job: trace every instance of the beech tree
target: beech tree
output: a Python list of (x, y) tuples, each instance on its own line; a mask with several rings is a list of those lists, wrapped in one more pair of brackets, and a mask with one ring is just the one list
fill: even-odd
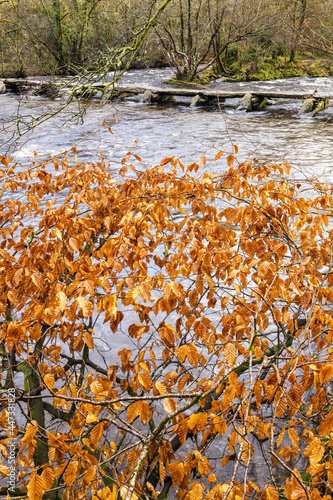
[[(219, 499), (312, 500), (331, 498), (333, 479), (332, 443), (333, 417), (331, 381), (333, 376), (332, 335), (332, 244), (333, 188), (314, 180), (305, 185), (288, 180), (289, 165), (263, 165), (256, 161), (238, 164), (236, 145), (232, 153), (216, 153), (214, 170), (224, 174), (200, 173), (198, 164), (207, 165), (205, 156), (186, 167), (179, 158), (165, 157), (158, 166), (140, 172), (140, 157), (127, 153), (118, 178), (102, 156), (96, 163), (78, 163), (75, 150), (46, 162), (35, 158), (28, 169), (2, 156), (0, 219), (1, 408), (0, 439), (2, 486), (0, 494), (32, 499), (163, 499), (176, 497), (181, 500)], [(7, 395), (9, 388), (16, 398), (16, 488), (6, 486), (9, 449)], [(260, 463), (260, 477), (255, 473)]]

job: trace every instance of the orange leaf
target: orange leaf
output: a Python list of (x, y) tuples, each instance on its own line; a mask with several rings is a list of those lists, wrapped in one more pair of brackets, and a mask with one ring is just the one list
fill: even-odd
[(257, 270), (259, 278), (265, 278), (270, 269), (270, 265), (272, 265), (267, 261), (263, 261), (258, 264), (258, 266)]
[(76, 300), (81, 310), (84, 317), (91, 316), (93, 312), (94, 307), (92, 303), (89, 300), (82, 296), (78, 296)]
[(44, 469), (41, 475), (42, 481), (43, 479), (43, 484), (45, 488), (45, 491), (47, 491), (52, 488), (54, 482), (55, 476), (54, 472), (51, 468), (48, 468)]
[(233, 164), (235, 160), (235, 158), (234, 154), (229, 154), (227, 158), (227, 162), (229, 167), (231, 167)]
[(129, 304), (134, 303), (139, 293), (140, 288), (139, 286), (135, 286), (127, 292), (125, 300), (126, 304)]
[(64, 474), (64, 479), (66, 483), (68, 486), (72, 486), (74, 482), (77, 477), (77, 474), (79, 466), (79, 462), (78, 461), (74, 461), (70, 463), (69, 464)]
[(234, 344), (229, 342), (225, 345), (224, 350), (223, 349), (225, 359), (229, 368), (231, 367), (235, 364), (236, 360), (236, 349)]
[(298, 448), (299, 442), (299, 438), (297, 433), (295, 429), (291, 428), (288, 429), (288, 434), (292, 444), (296, 447)]
[(26, 431), (24, 436), (21, 440), (21, 451), (23, 450), (26, 444), (32, 443), (33, 440), (38, 428), (37, 422), (36, 421), (32, 421), (27, 424)]
[(76, 238), (71, 237), (70, 239), (69, 237), (68, 244), (69, 246), (73, 251), (78, 253), (80, 251), (78, 246), (78, 242)]
[(145, 372), (138, 374), (138, 378), (139, 382), (143, 388), (147, 391), (149, 391), (151, 387), (151, 380), (149, 375)]
[(55, 383), (55, 379), (53, 375), (49, 373), (44, 376), (44, 381), (47, 386), (52, 390)]
[[(97, 494), (92, 496), (92, 500), (116, 500), (117, 496), (117, 489), (116, 485), (112, 485), (112, 491), (111, 493), (110, 487), (107, 486), (102, 489), (100, 489), (95, 493)], [(132, 499), (133, 500), (138, 500), (138, 496), (134, 493), (133, 492)]]
[(63, 291), (61, 291), (57, 293), (57, 295), (59, 302), (59, 307), (61, 311), (64, 311), (66, 308), (68, 303), (68, 299), (66, 295)]
[(187, 438), (188, 430), (188, 419), (183, 419), (177, 426), (176, 431), (182, 445), (183, 444), (184, 444)]
[(171, 398), (165, 398), (163, 401), (163, 406), (166, 413), (171, 414), (177, 410), (178, 406), (176, 402)]
[(37, 471), (33, 471), (31, 474), (28, 484), (28, 488), (27, 490), (28, 494), (28, 498), (31, 500), (42, 500), (44, 493), (46, 490), (42, 477), (35, 472)]
[(205, 430), (205, 428), (207, 421), (207, 414), (203, 413), (197, 413), (192, 415), (191, 415), (188, 420), (188, 428), (194, 432), (195, 434), (195, 430), (197, 432)]
[(219, 151), (215, 156), (214, 161), (215, 161), (221, 157), (226, 152), (224, 151)]
[(164, 384), (160, 382), (156, 382), (156, 384), (155, 384), (157, 391), (158, 389), (159, 394), (164, 395), (167, 393), (167, 392), (166, 388)]
[(305, 449), (304, 452), (304, 456), (309, 458), (311, 465), (314, 464), (318, 464), (321, 460), (323, 456), (325, 451), (325, 447), (323, 443), (321, 443), (320, 439), (316, 437), (314, 437), (310, 443)]
[(265, 491), (265, 494), (266, 500), (279, 500), (279, 494), (275, 487), (272, 485), (268, 485)]
[(319, 435), (322, 436), (326, 436), (330, 434), (332, 432), (333, 428), (333, 408), (328, 414), (325, 419), (325, 420), (320, 423), (319, 428)]
[(167, 164), (175, 157), (172, 156), (168, 156), (170, 157), (166, 157), (160, 162), (160, 166), (163, 166)]
[(189, 496), (190, 500), (201, 500), (205, 486), (201, 483), (194, 483), (191, 487), (190, 495)]
[(84, 478), (87, 483), (90, 483), (94, 478), (96, 474), (96, 470), (95, 466), (91, 465), (86, 471), (84, 475)]
[(150, 420), (151, 416), (151, 410), (149, 404), (145, 401), (136, 401), (129, 406), (127, 410), (127, 422), (132, 423), (137, 416), (140, 416), (141, 420), (144, 424), (148, 422)]
[(281, 444), (285, 433), (285, 426), (280, 433), (278, 438), (276, 442), (276, 446), (277, 448), (280, 447)]
[(94, 342), (91, 334), (87, 331), (85, 331), (84, 334), (84, 340), (87, 345), (89, 349), (93, 350), (94, 348)]
[(103, 434), (104, 430), (104, 422), (101, 422), (94, 426), (94, 427), (91, 432), (90, 437), (91, 442), (95, 448), (96, 447), (97, 447), (99, 441)]

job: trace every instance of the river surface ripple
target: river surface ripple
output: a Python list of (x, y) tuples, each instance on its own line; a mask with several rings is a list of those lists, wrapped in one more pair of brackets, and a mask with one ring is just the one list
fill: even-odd
[[(293, 172), (296, 178), (315, 175), (330, 181), (332, 172), (333, 142), (333, 108), (329, 107), (316, 117), (309, 117), (298, 113), (301, 104), (299, 100), (281, 99), (264, 111), (248, 113), (236, 110), (237, 99), (229, 99), (218, 108), (189, 108), (189, 98), (177, 98), (174, 105), (143, 104), (138, 97), (119, 102), (102, 105), (97, 99), (89, 103), (82, 122), (77, 122), (74, 115), (78, 109), (78, 103), (72, 103), (65, 112), (46, 121), (21, 140), (18, 146), (8, 148), (8, 140), (14, 128), (12, 122), (18, 114), (25, 118), (48, 113), (61, 105), (63, 101), (31, 96), (20, 99), (12, 94), (0, 95), (0, 123), (7, 129), (0, 131), (0, 154), (11, 152), (19, 162), (28, 163), (33, 159), (33, 152), (37, 151), (41, 158), (48, 158), (77, 145), (79, 161), (93, 161), (101, 150), (117, 171), (120, 159), (129, 151), (133, 151), (143, 159), (142, 169), (158, 163), (163, 157), (172, 155), (181, 158), (184, 163), (195, 162), (200, 155), (205, 154), (208, 160), (205, 168), (216, 173), (219, 167), (212, 161), (217, 151), (224, 149), (230, 152), (233, 144), (239, 145), (239, 160), (256, 158), (268, 162), (289, 161), (293, 166)], [(316, 91), (333, 93), (333, 78), (309, 78), (304, 77), (264, 82), (246, 82), (234, 83), (219, 81), (212, 83), (207, 87), (229, 91), (244, 90), (297, 91), (312, 93)], [(171, 75), (171, 69), (151, 69), (127, 72), (121, 83), (133, 83), (143, 85), (162, 85)], [(102, 125), (106, 119), (108, 127)], [(113, 135), (107, 128), (112, 127)]]

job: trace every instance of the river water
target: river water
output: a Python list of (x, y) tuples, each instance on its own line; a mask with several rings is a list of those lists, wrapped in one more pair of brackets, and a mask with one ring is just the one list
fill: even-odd
[[(183, 163), (195, 161), (200, 155), (206, 154), (208, 162), (205, 169), (216, 171), (216, 166), (210, 161), (220, 149), (231, 151), (233, 143), (239, 146), (239, 160), (256, 158), (268, 162), (287, 161), (292, 164), (295, 176), (313, 175), (326, 176), (330, 181), (333, 152), (333, 108), (329, 107), (314, 118), (297, 113), (301, 104), (300, 100), (282, 99), (264, 111), (248, 113), (236, 110), (237, 99), (229, 99), (219, 107), (209, 108), (205, 107), (189, 108), (190, 98), (177, 98), (174, 105), (143, 104), (138, 97), (103, 105), (97, 100), (89, 102), (82, 121), (77, 122), (78, 103), (73, 103), (62, 113), (47, 121), (22, 138), (19, 144), (8, 149), (8, 142), (15, 127), (13, 121), (19, 116), (25, 120), (45, 114), (61, 106), (63, 101), (31, 96), (18, 99), (15, 95), (5, 94), (0, 96), (1, 122), (8, 132), (1, 134), (0, 152), (15, 154), (16, 159), (25, 163), (33, 159), (33, 152), (37, 151), (44, 159), (77, 145), (80, 161), (93, 160), (100, 150), (118, 170), (120, 159), (129, 151), (133, 151), (143, 159), (143, 168), (156, 164), (165, 156), (173, 155), (182, 159)], [(267, 82), (250, 82), (234, 83), (218, 81), (210, 84), (210, 88), (235, 91), (241, 89), (245, 92), (252, 90), (287, 91), (293, 90), (311, 94), (315, 91), (333, 93), (333, 78), (309, 78), (303, 77)], [(123, 77), (122, 82), (144, 85), (160, 85), (171, 77), (171, 69), (151, 69), (131, 71)], [(113, 135), (102, 124), (105, 119), (112, 129)]]
[[(17, 117), (26, 120), (49, 113), (62, 105), (64, 101), (30, 96), (18, 97), (12, 94), (0, 95), (0, 122), (6, 129), (1, 132), (0, 154), (10, 154), (24, 165), (34, 160), (34, 151), (38, 152), (39, 158), (45, 159), (76, 146), (79, 161), (95, 161), (101, 151), (116, 173), (121, 165), (121, 160), (128, 151), (132, 151), (142, 158), (141, 168), (147, 168), (159, 163), (164, 157), (172, 155), (178, 157), (186, 164), (197, 160), (200, 155), (207, 155), (206, 170), (217, 173), (220, 165), (212, 161), (217, 152), (223, 149), (231, 153), (234, 143), (239, 147), (238, 159), (242, 160), (255, 158), (268, 162), (286, 161), (292, 163), (292, 176), (303, 180), (308, 177), (317, 176), (331, 183), (333, 172), (333, 109), (329, 107), (315, 118), (298, 114), (301, 101), (282, 99), (264, 111), (249, 113), (236, 110), (237, 99), (229, 99), (219, 107), (211, 108), (203, 107), (189, 108), (190, 100), (178, 97), (174, 105), (143, 104), (138, 97), (103, 105), (97, 100), (89, 102), (82, 121), (77, 120), (77, 112), (82, 110), (77, 103), (72, 103), (64, 113), (55, 116), (33, 130), (14, 145), (10, 141)], [(333, 93), (333, 78), (294, 78), (282, 81), (236, 83), (216, 82), (209, 87), (225, 90), (237, 91), (241, 88), (245, 93), (252, 90), (288, 91), (292, 90), (311, 93), (315, 91)], [(160, 85), (172, 75), (168, 69), (130, 71), (123, 79), (123, 83)], [(130, 348), (131, 342), (125, 335), (118, 333), (112, 336), (112, 348), (116, 351), (124, 347)], [(223, 453), (222, 442), (212, 447), (211, 456), (217, 471)], [(97, 344), (100, 352), (110, 353), (110, 347), (105, 345), (102, 326)], [(255, 481), (262, 472), (262, 463), (258, 454), (257, 465), (252, 466), (251, 475)], [(104, 119), (108, 127), (103, 126)]]

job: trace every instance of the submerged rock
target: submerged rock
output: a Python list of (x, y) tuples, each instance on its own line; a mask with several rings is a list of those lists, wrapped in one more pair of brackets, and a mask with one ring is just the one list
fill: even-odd
[(329, 106), (329, 99), (325, 98), (315, 98), (314, 108), (311, 114), (313, 116), (323, 110)]
[(190, 107), (194, 107), (201, 106), (207, 104), (206, 99), (203, 98), (199, 95), (197, 95), (193, 97), (191, 101)]
[(239, 99), (237, 107), (238, 110), (241, 110), (252, 111), (252, 103), (253, 95), (250, 93), (248, 93), (243, 96), (243, 97)]
[(328, 107), (329, 103), (329, 99), (325, 98), (317, 97), (309, 97), (303, 101), (302, 105), (299, 111), (300, 114), (309, 114), (313, 116)]
[(268, 99), (267, 97), (256, 97), (253, 102), (253, 110), (261, 110), (265, 109), (266, 105), (267, 105)]
[(170, 95), (165, 95), (151, 92), (150, 90), (146, 90), (143, 95), (142, 102), (145, 103), (159, 103), (164, 102), (162, 103), (168, 102), (172, 102), (175, 100), (174, 96)]
[(153, 103), (158, 101), (158, 94), (153, 93), (149, 90), (146, 90), (143, 95), (142, 103)]
[(268, 103), (268, 99), (266, 97), (262, 96), (257, 96), (250, 93), (246, 93), (239, 101), (237, 107), (238, 110), (245, 110), (248, 112), (258, 110), (263, 110), (267, 104)]
[(226, 98), (220, 98), (213, 96), (203, 96), (199, 94), (197, 94), (192, 98), (191, 102), (190, 107), (205, 106), (217, 106), (219, 102), (224, 102)]
[(299, 112), (301, 114), (309, 113), (313, 111), (314, 103), (314, 99), (312, 98), (308, 98), (304, 100), (300, 109)]
[(50, 98), (55, 98), (59, 96), (60, 95), (59, 88), (52, 82), (44, 82), (39, 85), (33, 89), (32, 93), (34, 94), (32, 95), (38, 95)]

